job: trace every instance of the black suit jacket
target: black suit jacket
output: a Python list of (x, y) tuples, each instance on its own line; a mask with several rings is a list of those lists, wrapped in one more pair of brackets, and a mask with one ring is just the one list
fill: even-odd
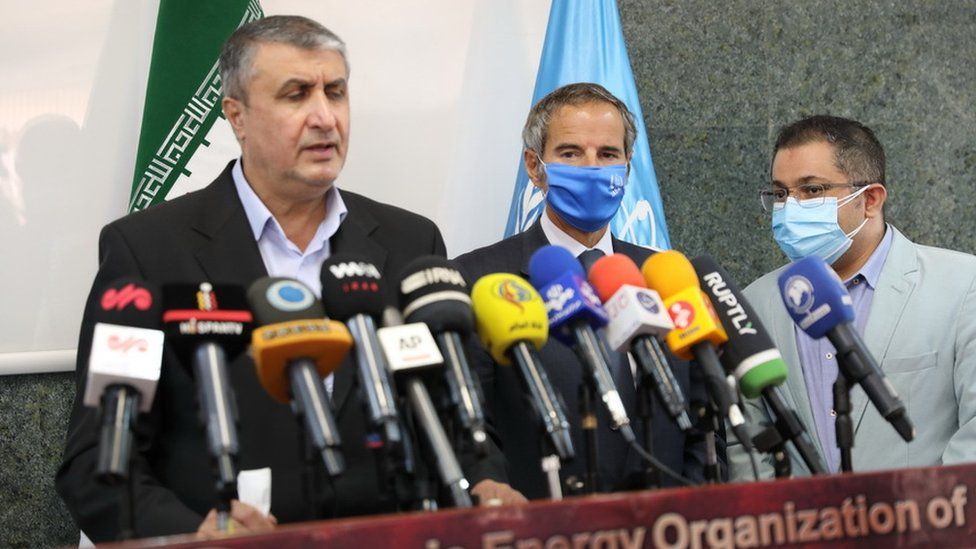
[[(523, 394), (516, 368), (498, 366), (482, 348), (473, 352), (473, 363), (479, 375), (488, 408), (509, 466), (509, 479), (512, 486), (531, 499), (549, 497), (548, 489), (540, 467), (542, 431), (533, 411)], [(539, 355), (551, 382), (564, 399), (567, 415), (572, 426), (572, 438), (576, 455), (574, 462), (561, 470), (562, 477), (582, 476), (586, 462), (584, 442), (579, 424), (578, 391), (584, 370), (575, 353), (567, 346), (550, 337)], [(505, 272), (528, 278), (528, 260), (538, 248), (550, 244), (538, 222), (525, 232), (456, 258), (471, 283), (488, 273)], [(704, 440), (700, 432), (686, 435), (674, 424), (655, 398), (653, 421), (653, 454), (677, 473), (698, 481), (703, 478)], [(603, 491), (631, 488), (643, 467), (640, 457), (627, 445), (619, 434), (609, 431), (607, 413), (601, 406), (598, 411), (599, 427), (597, 435), (601, 452), (599, 473)], [(701, 383), (690, 384), (688, 365), (671, 357), (674, 373), (685, 394), (704, 395)], [(612, 244), (615, 252), (627, 255), (640, 266), (652, 251), (614, 238)], [(631, 421), (641, 441), (640, 422), (635, 409), (635, 388), (617, 385)], [(672, 480), (661, 474), (662, 485), (675, 485)], [(720, 451), (724, 454), (724, 444), (719, 440)], [(623, 361), (627, 355), (617, 355)]]
[[(95, 541), (117, 538), (118, 492), (93, 480), (97, 447), (97, 412), (82, 405), (93, 326), (91, 314), (93, 304), (104, 285), (121, 276), (136, 276), (157, 284), (208, 281), (246, 286), (267, 273), (230, 174), (233, 163), (207, 188), (117, 220), (102, 229), (99, 247), (100, 263), (81, 327), (76, 376), (77, 391), (62, 464), (55, 483), (77, 524)], [(349, 360), (334, 373), (333, 401), (348, 470), (323, 492), (326, 505), (312, 516), (303, 494), (301, 430), (289, 407), (272, 400), (260, 386), (252, 360), (244, 354), (228, 365), (239, 411), (240, 470), (272, 467), (272, 511), (281, 522), (392, 511), (395, 507), (379, 489), (375, 456), (362, 444), (367, 422), (354, 383), (354, 369)], [(167, 348), (153, 409), (140, 419), (131, 475), (135, 483), (136, 536), (142, 537), (195, 531), (216, 499), (203, 429), (198, 419), (194, 379)], [(445, 256), (443, 239), (433, 222), (417, 215), (346, 191), (341, 192), (349, 213), (330, 242), (332, 253), (353, 252), (369, 257), (388, 277), (394, 277), (414, 257), (431, 254)], [(503, 458), (496, 453), (492, 459), (465, 462), (467, 477), (472, 485), (485, 478), (504, 480)]]

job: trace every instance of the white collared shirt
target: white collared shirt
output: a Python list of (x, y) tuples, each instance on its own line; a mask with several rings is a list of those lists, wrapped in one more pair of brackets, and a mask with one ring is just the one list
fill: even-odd
[(567, 249), (576, 257), (589, 249), (599, 249), (606, 255), (611, 255), (614, 253), (612, 245), (612, 237), (611, 232), (608, 228), (597, 244), (592, 248), (588, 248), (557, 227), (549, 217), (548, 213), (544, 210), (540, 217), (541, 228), (550, 244), (558, 245)]
[[(593, 248), (588, 248), (557, 227), (549, 217), (548, 213), (544, 210), (540, 217), (540, 225), (549, 243), (553, 245), (558, 245), (565, 248), (577, 257), (585, 251), (592, 249), (598, 249), (606, 255), (611, 255), (614, 253), (612, 243), (612, 234), (609, 228)], [(632, 355), (628, 351), (627, 356), (631, 369), (631, 373), (634, 377), (636, 383), (637, 376), (636, 375), (637, 365)]]
[[(232, 167), (232, 177), (268, 275), (297, 279), (310, 288), (317, 296), (321, 296), (320, 270), (323, 263), (331, 254), (330, 238), (335, 235), (347, 214), (347, 209), (337, 188), (333, 186), (325, 193), (326, 214), (313, 237), (304, 251), (288, 239), (278, 222), (247, 181), (244, 175), (240, 157)], [(334, 376), (330, 375), (325, 380), (326, 389), (331, 393)]]

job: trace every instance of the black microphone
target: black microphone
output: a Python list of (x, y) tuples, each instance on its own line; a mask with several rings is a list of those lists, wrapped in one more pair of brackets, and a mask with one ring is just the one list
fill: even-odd
[(382, 350), (377, 339), (376, 324), (381, 317), (386, 303), (386, 294), (379, 269), (364, 257), (353, 254), (335, 254), (323, 263), (320, 274), (323, 304), (332, 317), (345, 323), (354, 341), (358, 380), (371, 428), (377, 432), (391, 457), (403, 456), (403, 439), (392, 383)]
[(427, 324), (435, 338), (446, 364), (445, 375), (451, 401), (464, 432), (468, 433), (478, 455), (483, 456), (489, 451), (482, 400), (470, 369), (462, 340), (474, 331), (474, 322), (468, 285), (454, 263), (440, 257), (428, 256), (415, 259), (403, 269), (399, 284), (400, 304), (403, 315), (408, 322), (421, 322)]
[(775, 417), (774, 426), (784, 440), (792, 441), (802, 459), (812, 474), (823, 474), (827, 471), (817, 456), (815, 448), (796, 412), (787, 406), (778, 389), (787, 377), (787, 367), (757, 315), (736, 284), (724, 269), (710, 256), (706, 254), (691, 260), (703, 288), (712, 303), (729, 339), (725, 344), (720, 359), (726, 371), (734, 376), (744, 396), (751, 399), (759, 397), (771, 408)]
[(227, 364), (245, 349), (250, 333), (252, 320), (251, 312), (247, 309), (244, 291), (238, 286), (224, 286), (203, 282), (199, 284), (176, 284), (163, 286), (164, 315), (163, 320), (167, 339), (184, 365), (190, 364), (196, 382), (202, 422), (205, 426), (208, 449), (215, 464), (218, 519), (219, 526), (224, 530), (229, 519), (230, 501), (237, 498), (236, 462), (239, 451), (235, 396), (229, 380)]
[(96, 476), (99, 481), (109, 485), (118, 485), (128, 481), (132, 449), (133, 433), (139, 412), (150, 412), (160, 374), (164, 337), (161, 328), (161, 308), (158, 289), (149, 283), (135, 278), (128, 277), (115, 280), (103, 289), (97, 306), (93, 308), (94, 331), (88, 365), (84, 405), (100, 409), (100, 424)]
[(301, 418), (308, 442), (321, 457), (329, 477), (336, 477), (346, 469), (341, 450), (341, 439), (322, 379), (328, 376), (342, 363), (352, 344), (352, 339), (343, 324), (325, 319), (323, 306), (309, 288), (297, 280), (279, 277), (264, 277), (254, 282), (248, 290), (248, 299), (260, 328), (255, 329), (252, 336), (252, 348), (259, 381), (272, 397), (283, 403), (293, 402), (296, 414)]
[(426, 442), (444, 487), (456, 507), (472, 507), (472, 500), (468, 492), (469, 486), (423, 380), (429, 376), (437, 376), (444, 359), (427, 324), (420, 322), (403, 325), (403, 318), (399, 311), (392, 307), (384, 310), (382, 317), (384, 326), (378, 333), (389, 367), (398, 380), (398, 389), (404, 393), (417, 425), (417, 430)]

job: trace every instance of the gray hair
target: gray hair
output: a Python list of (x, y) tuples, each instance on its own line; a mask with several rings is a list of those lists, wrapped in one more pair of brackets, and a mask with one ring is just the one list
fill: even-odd
[(252, 76), (255, 45), (259, 43), (281, 43), (308, 50), (329, 50), (337, 52), (341, 55), (348, 75), (349, 65), (345, 43), (337, 35), (320, 24), (306, 17), (290, 15), (276, 15), (255, 20), (239, 27), (228, 39), (222, 47), (218, 63), (224, 96), (239, 99), (246, 102), (246, 84)]
[(532, 107), (522, 132), (522, 138), (525, 149), (532, 150), (541, 158), (546, 144), (551, 116), (560, 108), (567, 105), (576, 106), (592, 102), (608, 103), (612, 105), (620, 112), (624, 125), (624, 150), (626, 157), (630, 157), (636, 137), (636, 126), (634, 116), (623, 102), (602, 86), (594, 83), (573, 83), (558, 88), (547, 95)]

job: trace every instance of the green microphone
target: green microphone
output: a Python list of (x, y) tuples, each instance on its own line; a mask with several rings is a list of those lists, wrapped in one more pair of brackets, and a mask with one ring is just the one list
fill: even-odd
[(735, 376), (742, 394), (749, 399), (758, 398), (765, 389), (782, 384), (787, 377), (787, 369), (778, 350), (761, 324), (756, 314), (731, 278), (718, 263), (707, 254), (692, 259), (692, 264), (701, 282), (702, 289), (708, 296), (729, 338), (722, 350), (721, 361), (726, 371)]
[(728, 336), (728, 341), (723, 347), (720, 359), (726, 371), (734, 376), (743, 395), (751, 399), (760, 397), (772, 410), (775, 417), (774, 425), (784, 440), (791, 440), (812, 473), (821, 474), (825, 472), (802, 423), (796, 413), (786, 405), (778, 389), (787, 378), (787, 368), (780, 354), (753, 309), (729, 275), (714, 259), (707, 255), (694, 258), (691, 262), (700, 280), (703, 291), (708, 295)]

